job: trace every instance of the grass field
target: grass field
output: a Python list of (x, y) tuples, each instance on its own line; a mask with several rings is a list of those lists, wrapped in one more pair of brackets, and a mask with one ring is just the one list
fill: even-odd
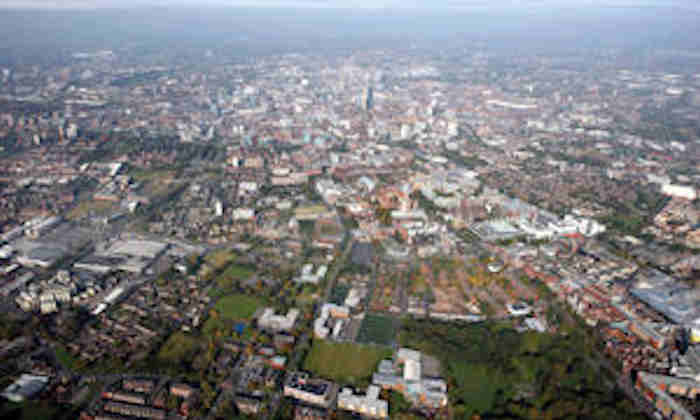
[(217, 312), (216, 316), (208, 318), (202, 326), (202, 333), (207, 336), (217, 335), (221, 334), (230, 335), (232, 328), (232, 323), (227, 321), (240, 321), (250, 319), (257, 309), (263, 305), (264, 301), (256, 297), (239, 294), (225, 296), (218, 300), (214, 308)]
[(207, 336), (211, 336), (215, 334), (221, 334), (226, 333), (226, 326), (224, 322), (221, 318), (215, 318), (209, 317), (204, 323), (201, 330), (203, 335)]
[(220, 249), (213, 252), (205, 256), (205, 261), (212, 266), (215, 270), (220, 269), (224, 267), (228, 264), (235, 260), (236, 256), (231, 250), (224, 249)]
[(59, 345), (55, 347), (55, 351), (56, 357), (63, 367), (70, 370), (74, 370), (77, 366), (77, 361), (63, 346)]
[(204, 275), (209, 279), (215, 274), (215, 286), (209, 292), (210, 296), (215, 297), (224, 295), (240, 280), (246, 279), (253, 275), (255, 271), (254, 267), (248, 265), (235, 263), (237, 256), (233, 251), (225, 249), (221, 249), (208, 254), (204, 259), (209, 268)]
[(335, 343), (323, 340), (314, 340), (310, 351), (304, 363), (304, 369), (314, 373), (315, 375), (345, 384), (356, 384), (371, 377), (380, 360), (393, 356), (391, 348), (355, 344), (351, 343)]
[(140, 182), (158, 181), (165, 178), (171, 178), (175, 176), (175, 171), (164, 169), (157, 169), (153, 170), (145, 169), (133, 169), (128, 173), (135, 181)]
[(70, 220), (77, 220), (87, 216), (92, 212), (97, 215), (105, 215), (115, 208), (117, 204), (107, 200), (97, 200), (89, 199), (81, 202), (67, 213), (66, 217)]
[(239, 294), (223, 296), (216, 304), (215, 308), (218, 312), (220, 317), (227, 319), (238, 320), (249, 319), (254, 314), (256, 310), (264, 304), (262, 300), (256, 297)]
[(396, 333), (395, 323), (393, 318), (387, 316), (376, 314), (367, 314), (363, 321), (358, 334), (357, 341), (363, 343), (369, 343), (381, 345), (390, 345), (395, 341)]
[(217, 283), (223, 283), (218, 286), (223, 287), (229, 283), (234, 280), (246, 279), (252, 275), (254, 271), (251, 267), (244, 265), (233, 263), (226, 268), (224, 272), (220, 274), (217, 278)]
[(169, 170), (147, 170), (137, 169), (129, 172), (135, 181), (143, 183), (143, 191), (146, 195), (151, 196), (165, 195), (171, 188), (171, 182), (175, 175), (175, 171)]
[(216, 277), (215, 282), (216, 287), (211, 291), (210, 295), (215, 296), (220, 296), (231, 290), (235, 286), (238, 281), (247, 279), (253, 275), (254, 271), (251, 267), (245, 266), (233, 263), (220, 274)]
[(199, 349), (199, 345), (196, 339), (190, 335), (180, 332), (176, 332), (170, 336), (161, 348), (158, 354), (158, 358), (163, 361), (172, 362), (180, 362), (194, 355), (195, 352)]

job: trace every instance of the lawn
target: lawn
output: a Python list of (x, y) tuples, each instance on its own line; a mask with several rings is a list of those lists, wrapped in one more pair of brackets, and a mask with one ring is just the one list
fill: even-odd
[(244, 265), (234, 263), (228, 266), (224, 272), (217, 278), (217, 282), (223, 279), (246, 279), (252, 275), (255, 271), (251, 267)]
[(175, 175), (175, 171), (164, 169), (166, 170), (154, 169), (156, 170), (146, 169), (141, 169), (137, 168), (132, 170), (128, 173), (135, 181), (139, 182), (158, 181), (165, 178), (171, 178)]
[(70, 370), (74, 370), (77, 366), (77, 362), (75, 358), (66, 350), (64, 346), (58, 344), (55, 348), (55, 353), (58, 360), (63, 366), (65, 368)]
[(357, 338), (357, 342), (365, 343), (369, 343), (381, 345), (391, 345), (395, 340), (396, 335), (395, 320), (390, 317), (382, 315), (367, 313), (363, 321)]
[(180, 332), (176, 332), (170, 336), (161, 348), (158, 354), (158, 358), (162, 361), (178, 363), (191, 357), (196, 353), (199, 348), (197, 341), (193, 336)]
[(251, 266), (232, 263), (222, 273), (217, 276), (215, 281), (218, 290), (214, 291), (214, 293), (230, 290), (238, 280), (243, 280), (248, 278), (255, 273)]
[(105, 215), (107, 214), (116, 207), (114, 202), (106, 200), (97, 200), (91, 199), (80, 202), (77, 206), (70, 210), (66, 216), (70, 220), (77, 220), (87, 216), (91, 213), (98, 215)]
[(226, 323), (220, 318), (215, 318), (209, 317), (202, 326), (202, 334), (208, 337), (215, 335), (219, 336), (228, 332), (226, 327)]
[(226, 249), (221, 249), (213, 252), (205, 256), (205, 261), (212, 266), (215, 270), (220, 269), (224, 267), (228, 264), (232, 262), (236, 257), (234, 253), (230, 250)]
[(171, 183), (174, 179), (175, 175), (175, 171), (171, 170), (145, 170), (138, 169), (130, 171), (129, 175), (131, 175), (135, 181), (143, 183), (143, 192), (149, 196), (154, 196), (165, 195), (171, 188)]
[(265, 303), (261, 299), (253, 296), (238, 294), (225, 296), (218, 300), (214, 307), (222, 318), (226, 319), (237, 320), (249, 319), (256, 311), (260, 307)]
[(231, 321), (246, 320), (250, 319), (257, 309), (264, 305), (264, 301), (257, 297), (240, 294), (235, 294), (222, 297), (216, 303), (214, 307), (217, 313), (216, 316), (210, 316), (202, 326), (202, 333), (207, 336), (214, 334), (230, 334), (231, 328), (231, 324), (225, 321)]
[(345, 384), (355, 385), (362, 381), (369, 379), (381, 360), (392, 356), (392, 350), (386, 347), (363, 345), (351, 343), (336, 343), (324, 340), (314, 340), (310, 351), (304, 363), (304, 369), (309, 371), (318, 376)]

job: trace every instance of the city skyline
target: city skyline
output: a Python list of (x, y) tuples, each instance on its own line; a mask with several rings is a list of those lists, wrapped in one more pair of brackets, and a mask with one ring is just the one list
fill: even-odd
[(372, 1), (368, 0), (208, 0), (118, 0), (7, 0), (0, 4), (0, 8), (70, 9), (98, 9), (105, 8), (126, 9), (136, 7), (241, 7), (264, 8), (315, 8), (381, 10), (401, 10), (406, 11), (415, 10), (432, 11), (455, 10), (467, 11), (472, 10), (515, 11), (525, 11), (555, 9), (586, 9), (591, 10), (597, 8), (667, 8), (699, 11), (700, 7), (694, 2), (686, 0), (589, 0), (572, 3), (566, 0), (503, 0), (495, 3), (481, 0), (445, 0), (427, 2), (422, 0), (401, 1), (395, 0)]

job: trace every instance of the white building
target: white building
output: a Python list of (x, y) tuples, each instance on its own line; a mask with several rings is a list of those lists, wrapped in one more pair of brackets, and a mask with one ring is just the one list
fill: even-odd
[(662, 192), (667, 195), (675, 197), (684, 198), (690, 200), (694, 200), (698, 197), (696, 191), (693, 187), (670, 184), (664, 184), (662, 187)]
[(512, 316), (523, 316), (527, 315), (531, 313), (531, 309), (527, 304), (520, 302), (516, 303), (510, 304), (505, 305)]
[(30, 312), (34, 310), (37, 299), (35, 294), (22, 291), (15, 299), (15, 301), (22, 310), (26, 312)]
[[(406, 348), (400, 348), (396, 354), (395, 362), (384, 360), (379, 364), (377, 372), (373, 376), (372, 383), (386, 389), (390, 389), (401, 393), (415, 404), (429, 406), (434, 408), (443, 407), (447, 404), (447, 385), (445, 381), (439, 378), (423, 377), (422, 362), (423, 364), (422, 354), (418, 351)], [(402, 372), (398, 367), (403, 365)]]
[(318, 284), (325, 276), (327, 272), (328, 268), (326, 265), (320, 265), (315, 273), (313, 271), (313, 264), (305, 264), (302, 268), (301, 275), (293, 280), (297, 283), (306, 284)]
[(452, 121), (447, 123), (447, 131), (448, 135), (453, 136), (457, 136), (459, 133), (459, 126), (457, 122)]
[(366, 395), (358, 395), (354, 394), (352, 389), (348, 388), (344, 388), (338, 396), (338, 408), (345, 410), (354, 412), (368, 417), (377, 418), (384, 418), (388, 417), (388, 402), (384, 400), (379, 399), (380, 388), (375, 385), (370, 385), (367, 389)]
[(252, 220), (254, 217), (254, 213), (255, 213), (254, 209), (248, 208), (238, 208), (233, 210), (233, 220), (237, 221), (241, 221)]
[(299, 315), (300, 311), (296, 308), (290, 309), (286, 315), (279, 315), (275, 314), (275, 310), (272, 308), (265, 308), (258, 319), (257, 323), (260, 328), (275, 331), (288, 331), (292, 329)]
[(57, 311), (58, 309), (56, 301), (53, 296), (53, 294), (48, 293), (44, 293), (39, 297), (40, 303), (40, 310), (42, 314), (47, 314), (52, 313)]
[(358, 181), (357, 183), (368, 191), (370, 192), (374, 190), (376, 187), (376, 181), (366, 176), (362, 176)]
[(421, 366), (420, 359), (416, 360), (410, 359), (405, 359), (404, 366), (403, 377), (405, 381), (418, 381), (421, 379), (421, 375), (422, 371)]
[(78, 128), (76, 124), (72, 123), (70, 123), (67, 128), (66, 133), (66, 137), (69, 137), (67, 138), (72, 139), (76, 137), (77, 136)]
[(0, 247), (0, 259), (7, 259), (11, 257), (14, 252), (14, 248), (8, 245), (7, 245)]
[(291, 397), (304, 402), (324, 407), (328, 407), (334, 397), (334, 388), (331, 383), (320, 379), (310, 379), (307, 374), (299, 373), (291, 373), (286, 380), (283, 392), (285, 397)]
[(255, 193), (258, 189), (258, 184), (254, 182), (241, 182), (239, 185), (239, 196)]
[[(321, 313), (318, 318), (314, 322), (314, 334), (317, 338), (326, 339), (331, 331), (326, 325), (330, 319), (347, 319), (350, 315), (349, 307), (337, 305), (332, 303), (325, 303), (321, 309)], [(336, 328), (341, 329), (343, 324), (336, 323)], [(338, 335), (340, 331), (333, 331), (335, 337)], [(338, 324), (342, 325), (337, 327)]]
[(407, 139), (410, 137), (411, 133), (411, 126), (407, 124), (402, 124), (401, 126), (400, 135), (401, 139)]
[(348, 293), (344, 301), (344, 306), (351, 308), (355, 307), (360, 304), (360, 303), (366, 296), (366, 289), (363, 290), (353, 287)]
[(49, 382), (49, 378), (45, 376), (40, 376), (28, 374), (23, 374), (16, 381), (3, 391), (0, 395), (14, 402), (19, 403), (41, 391)]
[(647, 181), (650, 183), (656, 183), (660, 185), (670, 184), (671, 180), (669, 176), (665, 175), (662, 176), (650, 173), (648, 173), (647, 176)]

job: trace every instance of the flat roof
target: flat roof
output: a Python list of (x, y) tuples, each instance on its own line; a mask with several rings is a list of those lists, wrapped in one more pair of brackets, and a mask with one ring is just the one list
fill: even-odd
[(125, 241), (116, 241), (109, 249), (104, 252), (107, 254), (118, 254), (148, 258), (155, 258), (169, 246), (166, 243), (143, 240), (127, 240)]

